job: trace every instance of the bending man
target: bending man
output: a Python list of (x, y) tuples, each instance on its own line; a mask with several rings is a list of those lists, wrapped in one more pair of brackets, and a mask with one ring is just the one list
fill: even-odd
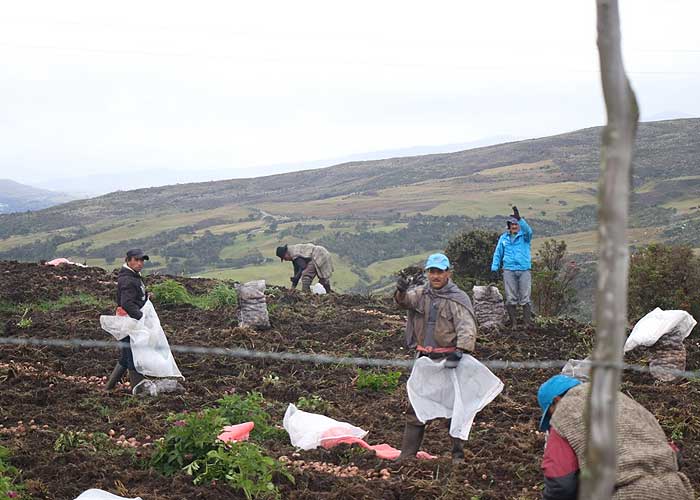
[(292, 284), (292, 288), (296, 288), (300, 280), (302, 283), (302, 291), (310, 292), (310, 287), (314, 278), (318, 277), (319, 282), (323, 286), (327, 293), (331, 293), (331, 287), (330, 278), (334, 270), (330, 254), (327, 249), (321, 246), (310, 243), (287, 245), (277, 247), (276, 252), (277, 257), (282, 261), (292, 261), (294, 269), (294, 275), (290, 279)]

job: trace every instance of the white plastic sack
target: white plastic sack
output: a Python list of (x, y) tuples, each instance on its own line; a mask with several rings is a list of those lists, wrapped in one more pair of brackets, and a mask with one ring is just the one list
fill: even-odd
[(168, 393), (184, 391), (184, 389), (176, 379), (167, 378), (169, 379), (145, 379), (140, 382), (131, 390), (134, 395), (155, 396)]
[(131, 498), (123, 497), (115, 495), (100, 489), (88, 489), (73, 500), (142, 500), (141, 497)]
[(160, 323), (158, 316), (152, 304), (149, 299), (141, 310), (144, 316), (139, 320), (126, 316), (110, 316), (104, 315), (100, 316), (100, 324), (103, 329), (114, 336), (118, 340), (126, 336), (130, 336), (130, 343), (136, 370), (143, 375), (155, 377), (170, 377), (183, 378), (177, 366), (170, 350), (168, 342)]
[(638, 321), (626, 341), (623, 351), (627, 352), (640, 345), (648, 347), (653, 345), (664, 335), (672, 331), (677, 330), (680, 332), (682, 339), (685, 339), (698, 322), (688, 312), (681, 310), (669, 310), (665, 311), (657, 307)]
[(315, 283), (311, 288), (311, 292), (319, 295), (326, 294), (326, 291), (324, 287), (321, 283)]
[(445, 360), (438, 362), (432, 360), (428, 357), (421, 357), (416, 360), (410, 377), (407, 383), (407, 390), (410, 402), (419, 420), (424, 423), (437, 418), (452, 418), (449, 433), (453, 437), (467, 441), (475, 415), (494, 399), (502, 390), (505, 385), (487, 367), (471, 356), (465, 354), (455, 369), (444, 368)]
[(575, 378), (583, 382), (589, 381), (592, 363), (588, 356), (582, 360), (570, 359), (562, 369), (561, 374)]
[(284, 429), (289, 433), (291, 444), (296, 447), (306, 450), (314, 449), (322, 445), (322, 436), (330, 429), (345, 429), (348, 434), (337, 433), (333, 433), (333, 439), (338, 439), (344, 437), (354, 437), (362, 439), (367, 435), (367, 431), (346, 422), (341, 422), (319, 414), (310, 413), (297, 409), (294, 404), (289, 404), (284, 416), (283, 423)]

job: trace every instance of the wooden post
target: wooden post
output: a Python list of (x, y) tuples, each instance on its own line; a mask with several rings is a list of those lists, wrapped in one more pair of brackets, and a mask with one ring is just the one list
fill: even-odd
[[(598, 45), (602, 84), (608, 121), (602, 135), (601, 160), (601, 175), (599, 181), (599, 254), (596, 304), (597, 341), (593, 357), (594, 361), (616, 364), (622, 363), (627, 311), (629, 253), (627, 237), (627, 222), (631, 176), (631, 162), (639, 112), (634, 94), (625, 73), (622, 60), (618, 0), (597, 0)], [(616, 478), (616, 404), (622, 371), (617, 367), (594, 367), (586, 415), (587, 443), (586, 462), (582, 470), (578, 499), (595, 500), (607, 500), (611, 498)]]

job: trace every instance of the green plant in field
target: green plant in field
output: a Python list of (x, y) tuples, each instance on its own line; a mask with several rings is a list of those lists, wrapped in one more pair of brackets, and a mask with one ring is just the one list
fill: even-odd
[(235, 289), (223, 283), (221, 283), (214, 288), (209, 294), (212, 307), (216, 309), (236, 306), (238, 299), (237, 293)]
[(249, 421), (254, 422), (255, 426), (251, 434), (251, 439), (255, 440), (260, 439), (267, 439), (281, 435), (285, 431), (275, 428), (271, 423), (271, 418), (269, 414), (263, 406), (265, 401), (261, 393), (257, 392), (250, 392), (245, 396), (241, 396), (237, 394), (225, 396), (217, 402), (222, 415), (231, 423), (239, 423)]
[(204, 456), (210, 451), (216, 448), (216, 440), (223, 427), (229, 424), (228, 420), (223, 417), (218, 409), (206, 409), (197, 413), (189, 414), (177, 414), (169, 419), (173, 424), (164, 438), (158, 442), (155, 453), (151, 460), (151, 465), (166, 475), (171, 475), (181, 470), (195, 460)]
[(392, 392), (398, 387), (401, 374), (401, 371), (391, 371), (384, 373), (379, 371), (358, 369), (358, 374), (356, 382), (356, 389), (369, 389), (373, 391), (379, 391)]
[(191, 297), (183, 285), (171, 279), (168, 279), (151, 287), (151, 291), (154, 293), (156, 301), (161, 304), (175, 305), (180, 304), (190, 303)]
[(294, 483), (294, 478), (279, 461), (263, 454), (261, 449), (258, 445), (248, 442), (241, 442), (230, 445), (220, 443), (217, 447), (191, 463), (184, 468), (185, 472), (193, 477), (194, 484), (208, 483), (214, 481), (223, 481), (233, 488), (242, 491), (247, 499), (260, 498), (280, 498), (280, 492), (273, 482), (273, 475), (279, 475)]
[(23, 494), (24, 485), (19, 482), (20, 471), (9, 463), (10, 451), (6, 448), (0, 445), (0, 499), (9, 499), (13, 498), (19, 500), (29, 498)]
[(264, 386), (275, 386), (279, 384), (280, 382), (279, 376), (273, 373), (265, 374), (262, 378), (262, 382)]
[(29, 313), (29, 308), (25, 308), (25, 310), (20, 320), (16, 323), (17, 327), (21, 329), (25, 329), (31, 327), (33, 323), (31, 318), (27, 317), (28, 311)]
[(58, 452), (66, 452), (78, 448), (84, 448), (93, 452), (110, 447), (110, 440), (107, 434), (98, 432), (92, 433), (87, 433), (83, 431), (67, 431), (59, 434), (54, 443), (54, 450)]
[(313, 412), (320, 412), (322, 413), (328, 410), (329, 406), (329, 403), (318, 395), (311, 395), (310, 397), (300, 396), (296, 404), (297, 408), (301, 410)]

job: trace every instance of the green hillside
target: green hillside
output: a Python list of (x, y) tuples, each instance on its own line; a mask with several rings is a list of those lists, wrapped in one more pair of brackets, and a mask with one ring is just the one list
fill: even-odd
[[(600, 127), (550, 137), (516, 142), (453, 153), (349, 163), (327, 168), (256, 178), (168, 186), (130, 191), (119, 191), (93, 199), (76, 201), (34, 212), (0, 215), (0, 259), (37, 260), (63, 256), (105, 267), (116, 267), (126, 248), (140, 246), (152, 255), (152, 271), (246, 280), (260, 277), (277, 284), (287, 284), (291, 266), (274, 258), (274, 248), (282, 242), (316, 241), (325, 245), (336, 255), (335, 283), (339, 289), (359, 291), (382, 286), (397, 269), (421, 260), (428, 252), (442, 248), (449, 237), (459, 230), (480, 227), (501, 231), (510, 204), (516, 204), (535, 230), (538, 244), (547, 236), (567, 240), (570, 250), (588, 261), (596, 250), (595, 224)], [(640, 124), (634, 163), (630, 237), (633, 246), (655, 241), (680, 242), (700, 246), (700, 118)]]

